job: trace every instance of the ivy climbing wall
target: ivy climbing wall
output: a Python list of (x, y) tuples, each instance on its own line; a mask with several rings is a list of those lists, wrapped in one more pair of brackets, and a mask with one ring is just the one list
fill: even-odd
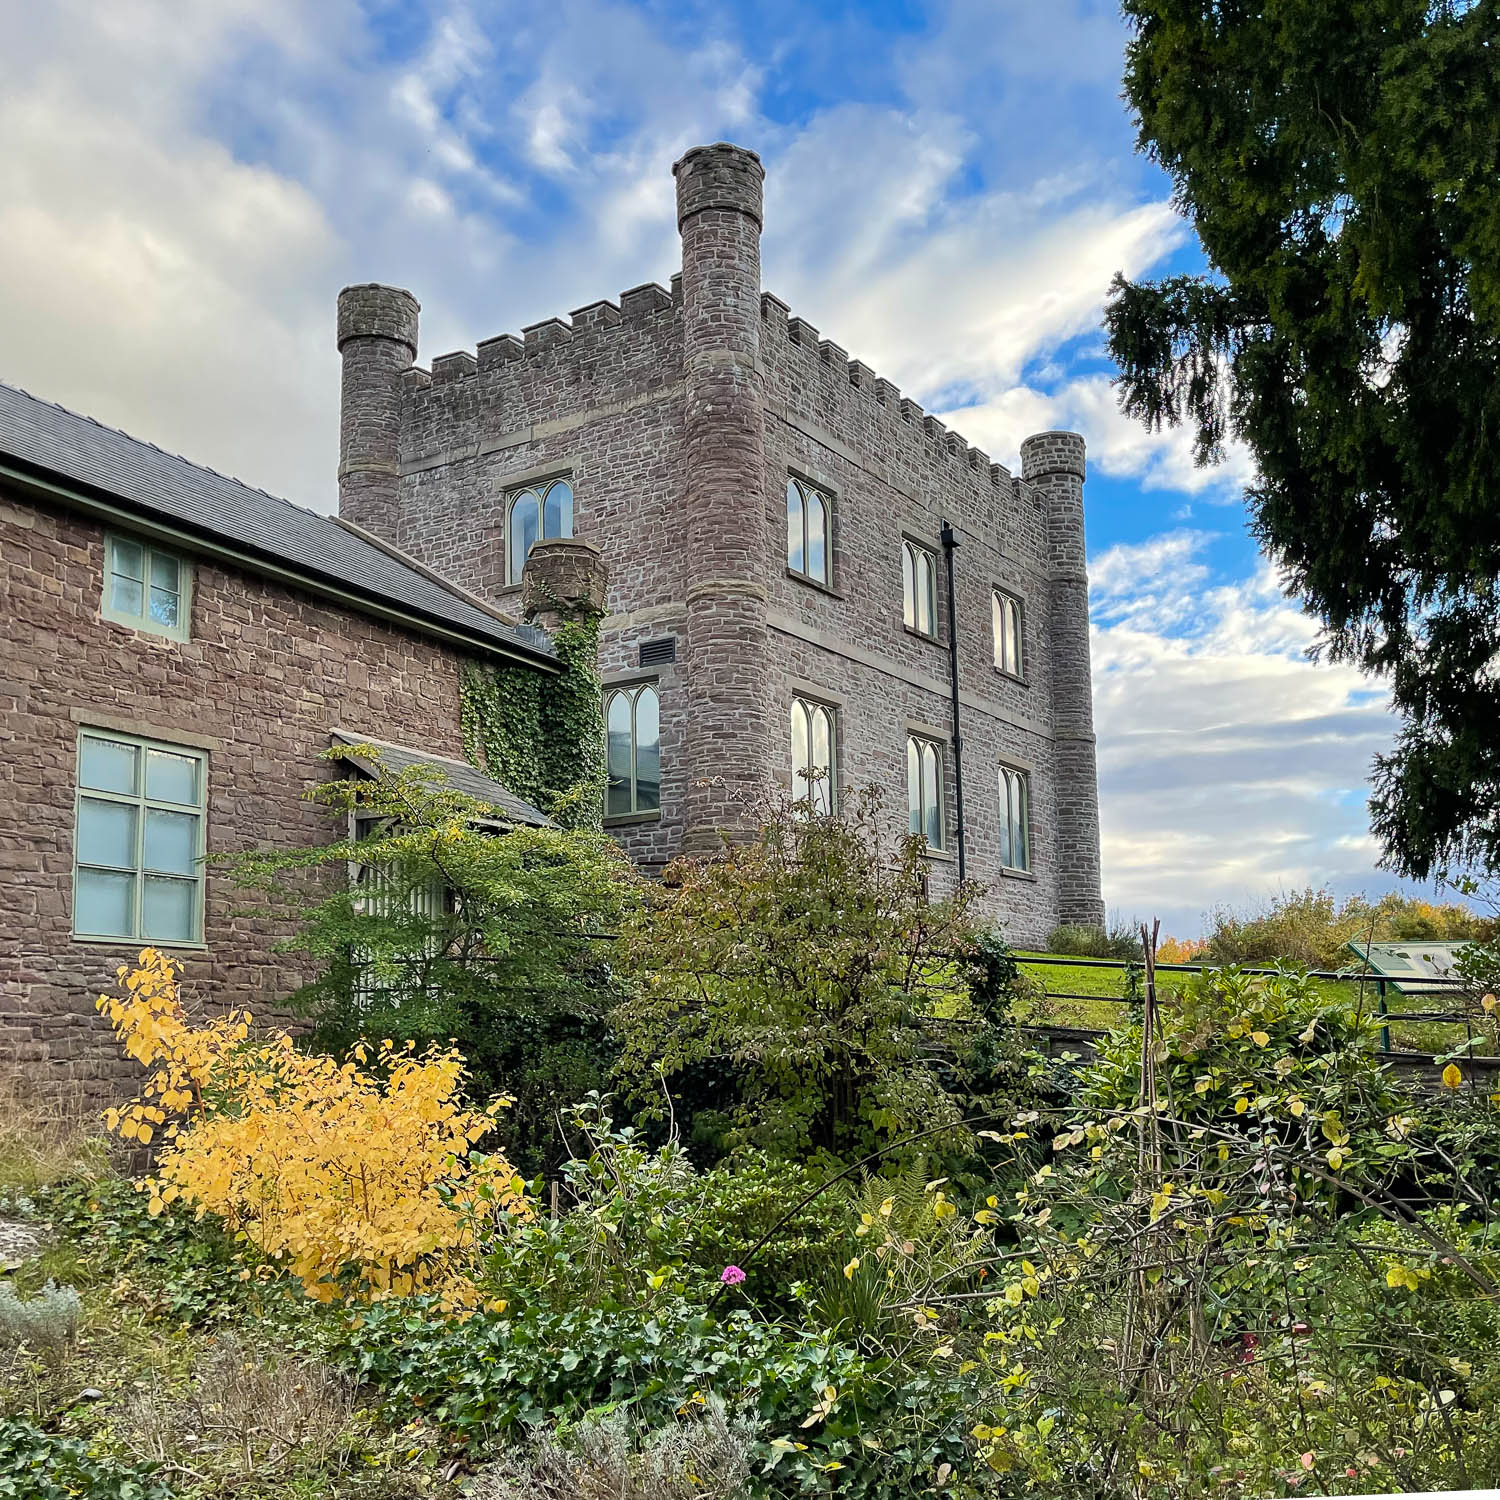
[(527, 668), (468, 664), (461, 677), (461, 712), (466, 757), (566, 828), (600, 827), (606, 776), (601, 683), (598, 665), (599, 618), (594, 616), (565, 620), (552, 636), (562, 672), (548, 676)]

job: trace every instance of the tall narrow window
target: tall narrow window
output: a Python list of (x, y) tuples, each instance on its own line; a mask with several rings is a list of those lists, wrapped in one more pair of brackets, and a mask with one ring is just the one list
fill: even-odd
[(1022, 677), (1024, 664), (1023, 637), (1023, 614), (1020, 599), (997, 589), (993, 595), (994, 664), (999, 670), (1016, 677)]
[(607, 817), (660, 811), (660, 742), (659, 699), (656, 687), (650, 683), (612, 690), (606, 694), (605, 711), (608, 774), (605, 811)]
[(800, 697), (793, 697), (790, 720), (793, 797), (796, 802), (806, 801), (816, 813), (831, 813), (835, 797), (835, 732), (833, 710), (825, 705)]
[(568, 479), (557, 479), (513, 492), (509, 498), (507, 521), (507, 581), (513, 584), (520, 582), (524, 565), (531, 549), (538, 540), (571, 537), (573, 533), (573, 492)]
[(910, 832), (924, 837), (929, 848), (940, 850), (944, 848), (942, 749), (937, 742), (913, 734), (907, 741), (907, 762)]
[(73, 930), (76, 936), (188, 943), (201, 940), (206, 760), (201, 752), (129, 737), (86, 731), (80, 735), (76, 820)]
[[(390, 863), (366, 860), (352, 862), (348, 870), (356, 913), (391, 923), (411, 918), (416, 940), (411, 951), (399, 956), (395, 976), (377, 974), (372, 951), (356, 944), (348, 954), (354, 969), (352, 992), (358, 1009), (370, 1009), (378, 1000), (390, 1004), (409, 996), (419, 998), (427, 982), (426, 962), (442, 956), (448, 940), (443, 919), (454, 909), (450, 889), (439, 874), (419, 883), (407, 884)], [(358, 814), (352, 818), (352, 836), (357, 844), (396, 837), (406, 831), (389, 817)]]
[(1003, 766), (999, 772), (1000, 812), (1000, 862), (1003, 867), (1024, 871), (1030, 870), (1029, 813), (1029, 779), (1025, 773)]
[(903, 547), (904, 618), (906, 626), (925, 635), (935, 637), (937, 633), (936, 594), (936, 561), (932, 552), (916, 543), (905, 541)]
[(793, 477), (787, 484), (787, 566), (789, 570), (826, 586), (829, 581), (829, 507), (827, 499), (820, 491)]
[(106, 563), (102, 614), (108, 619), (178, 640), (188, 639), (190, 568), (186, 562), (175, 555), (137, 539), (111, 535), (106, 538)]

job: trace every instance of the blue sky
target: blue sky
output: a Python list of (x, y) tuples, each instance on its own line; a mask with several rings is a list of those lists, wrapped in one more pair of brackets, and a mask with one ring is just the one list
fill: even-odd
[(1207, 907), (1251, 904), (1284, 887), (1385, 890), (1364, 818), (1368, 762), (1393, 733), (1382, 690), (1347, 669), (1308, 662), (1316, 627), (1285, 599), (1246, 535), (1239, 491), (1251, 468), (1240, 452), (1215, 472), (1195, 470), (1181, 434), (1149, 435), (1117, 413), (1098, 322), (1110, 277), (1196, 269), (1201, 259), (1160, 172), (1139, 155), (1119, 93), (1125, 30), (1114, 6), (1089, 0), (993, 0), (724, 3), (720, 0), (404, 0), (0, 1), (0, 139), (0, 377), (308, 505), (332, 509), (337, 438), (333, 300), (345, 282), (374, 279), (409, 286), (423, 302), (423, 360), (657, 278), (664, 283), (678, 264), (669, 164), (689, 145), (728, 138), (760, 150), (768, 168), (764, 280), (793, 310), (997, 458), (1013, 464), (1022, 437), (1048, 426), (1077, 427), (1090, 443), (1088, 504), (1107, 902), (1124, 917), (1160, 915), (1169, 931), (1195, 933)]

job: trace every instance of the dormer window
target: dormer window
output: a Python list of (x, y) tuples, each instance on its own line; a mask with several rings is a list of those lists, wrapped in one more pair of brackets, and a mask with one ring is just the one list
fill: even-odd
[(111, 534), (106, 537), (105, 579), (101, 614), (108, 620), (179, 641), (188, 640), (191, 566), (177, 555), (136, 538)]
[(526, 558), (538, 540), (573, 537), (573, 493), (569, 479), (560, 478), (516, 490), (509, 495), (507, 511), (507, 583), (520, 584)]

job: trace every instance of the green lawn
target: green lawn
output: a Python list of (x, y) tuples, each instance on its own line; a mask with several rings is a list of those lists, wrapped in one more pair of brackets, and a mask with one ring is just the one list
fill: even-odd
[[(1130, 1012), (1119, 1000), (1124, 991), (1124, 970), (1088, 967), (1082, 960), (1064, 964), (1034, 961), (1055, 956), (1021, 951), (1017, 956), (1023, 973), (1040, 985), (1050, 997), (1046, 1012), (1053, 1024), (1106, 1030), (1125, 1023)], [(1463, 1024), (1425, 1021), (1403, 1023), (1398, 1020), (1391, 1025), (1392, 1049), (1440, 1053), (1455, 1046), (1465, 1038)], [(1386, 1003), (1393, 1018), (1409, 1011), (1421, 1012), (1451, 1008), (1451, 1002), (1439, 997), (1389, 994)], [(1159, 992), (1167, 993), (1192, 977), (1187, 974), (1168, 971), (1158, 975)], [(1326, 990), (1345, 990), (1352, 1001), (1358, 994), (1359, 981), (1319, 981)], [(1366, 981), (1364, 999), (1373, 1013), (1376, 1003), (1374, 984)], [(1481, 1041), (1475, 1052), (1484, 1053), (1491, 1050)], [(1063, 996), (1091, 997), (1077, 1000)]]

